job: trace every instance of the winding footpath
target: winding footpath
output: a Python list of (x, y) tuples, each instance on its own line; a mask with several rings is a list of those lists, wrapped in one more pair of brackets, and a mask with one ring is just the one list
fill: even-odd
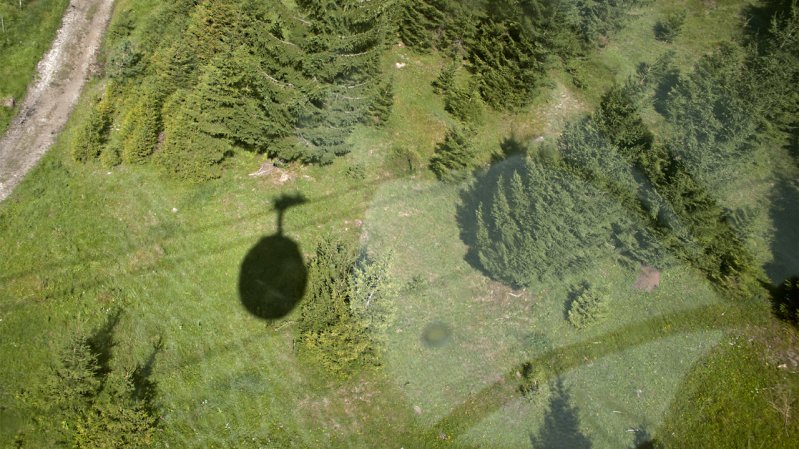
[(77, 101), (93, 65), (113, 8), (113, 0), (71, 0), (51, 48), (38, 64), (37, 76), (31, 85), (17, 115), (0, 141), (0, 201), (5, 200), (28, 172), (41, 158), (52, 145), (57, 135), (63, 128)]

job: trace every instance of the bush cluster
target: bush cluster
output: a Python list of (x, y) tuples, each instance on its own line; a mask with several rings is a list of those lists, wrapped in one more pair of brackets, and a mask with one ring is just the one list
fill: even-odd
[(568, 304), (567, 313), (567, 317), (570, 324), (579, 329), (585, 328), (605, 318), (609, 310), (606, 295), (600, 290), (591, 286), (588, 282), (583, 284), (573, 289), (572, 293), (572, 297)]

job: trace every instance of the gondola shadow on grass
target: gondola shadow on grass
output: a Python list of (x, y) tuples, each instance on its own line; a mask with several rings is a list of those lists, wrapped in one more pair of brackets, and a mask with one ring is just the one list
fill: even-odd
[(284, 195), (274, 199), (274, 207), (278, 212), (278, 229), (275, 235), (263, 237), (248, 252), (242, 261), (238, 283), (239, 297), (244, 308), (253, 315), (264, 320), (275, 320), (285, 317), (297, 306), (304, 294), (307, 282), (307, 269), (298, 244), (293, 240), (283, 235), (283, 219), (285, 211), (290, 207), (304, 203), (306, 199), (301, 195)]

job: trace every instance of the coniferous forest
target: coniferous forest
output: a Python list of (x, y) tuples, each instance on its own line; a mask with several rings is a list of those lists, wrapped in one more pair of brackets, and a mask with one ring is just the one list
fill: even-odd
[[(323, 448), (681, 448), (798, 447), (799, 432), (799, 2), (785, 0), (116, 0), (94, 67), (68, 122), (51, 148), (0, 208), (0, 446), (19, 448)], [(51, 14), (71, 7), (57, 0), (0, 0), (0, 97), (19, 98), (55, 22)], [(0, 109), (4, 127), (18, 110)]]

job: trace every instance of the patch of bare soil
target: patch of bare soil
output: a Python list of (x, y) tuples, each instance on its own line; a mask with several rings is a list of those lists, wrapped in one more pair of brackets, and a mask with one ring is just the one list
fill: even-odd
[(641, 273), (633, 285), (635, 289), (650, 293), (659, 287), (661, 275), (657, 269), (648, 265), (641, 266)]
[(55, 137), (65, 124), (78, 99), (83, 86), (88, 77), (112, 11), (113, 0), (71, 0), (52, 45), (38, 65), (36, 78), (30, 87), (17, 115), (0, 141), (0, 201), (5, 199), (33, 166), (37, 163), (54, 142)]

